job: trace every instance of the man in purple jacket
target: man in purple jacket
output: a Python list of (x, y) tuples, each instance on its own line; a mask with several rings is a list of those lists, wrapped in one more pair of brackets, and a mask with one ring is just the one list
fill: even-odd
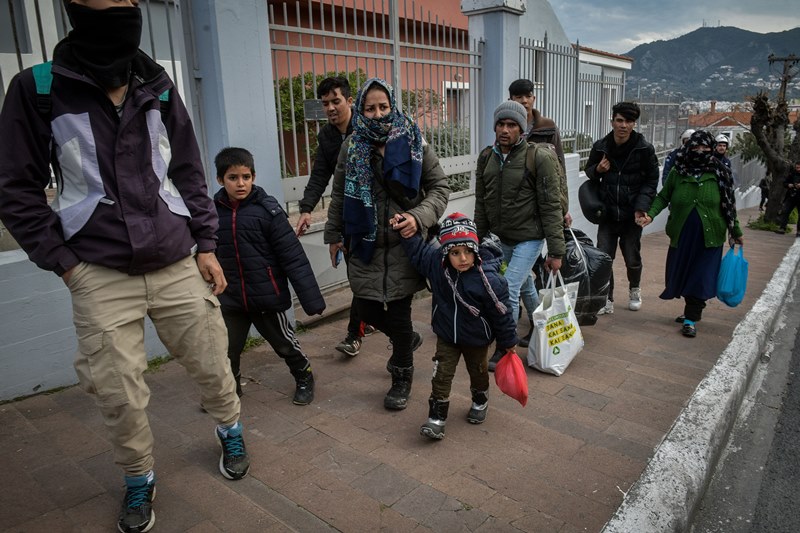
[[(61, 276), (71, 293), (78, 346), (75, 367), (81, 387), (94, 396), (109, 433), (116, 463), (125, 471), (126, 490), (117, 527), (122, 532), (149, 531), (155, 519), (151, 503), (155, 495), (153, 437), (145, 410), (150, 395), (142, 375), (148, 364), (143, 344), (144, 316), (149, 315), (166, 347), (200, 386), (202, 406), (217, 422), (215, 435), (222, 450), (218, 468), (227, 479), (239, 479), (248, 473), (249, 459), (242, 438), (240, 407), (226, 353), (227, 336), (217, 297), (227, 286), (215, 256), (217, 220), (215, 209), (209, 197), (199, 151), (187, 111), (165, 70), (139, 49), (143, 19), (136, 0), (64, 0), (73, 31), (54, 48), (49, 96), (38, 95), (32, 69), (24, 70), (11, 81), (0, 117), (0, 218), (34, 263)], [(44, 190), (49, 180), (51, 164), (59, 186), (56, 200), (48, 206)]]

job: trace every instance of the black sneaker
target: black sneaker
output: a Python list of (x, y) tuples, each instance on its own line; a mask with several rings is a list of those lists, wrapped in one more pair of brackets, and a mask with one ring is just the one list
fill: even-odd
[(375, 327), (371, 325), (367, 324), (365, 324), (363, 329), (364, 337), (368, 337), (375, 333), (377, 331)]
[(238, 422), (235, 426), (229, 428), (227, 438), (222, 435), (219, 428), (215, 428), (215, 433), (221, 448), (221, 454), (219, 464), (219, 469), (223, 476), (231, 480), (237, 480), (243, 478), (248, 473), (250, 465), (249, 458), (241, 433), (242, 429), (242, 424)]
[(143, 533), (151, 530), (155, 522), (155, 515), (151, 505), (155, 497), (155, 481), (154, 476), (148, 483), (146, 474), (142, 476), (126, 477), (126, 492), (122, 504), (117, 526), (119, 531), (123, 533)]
[(305, 374), (296, 379), (296, 388), (293, 399), (293, 404), (302, 406), (309, 405), (314, 400), (314, 379), (313, 375), (309, 369)]
[(490, 358), (488, 362), (488, 372), (494, 372), (497, 364), (505, 353), (501, 350), (497, 349), (494, 353)]
[(362, 342), (360, 338), (356, 336), (348, 334), (348, 336), (335, 347), (336, 350), (349, 356), (350, 357), (356, 357), (359, 353)]

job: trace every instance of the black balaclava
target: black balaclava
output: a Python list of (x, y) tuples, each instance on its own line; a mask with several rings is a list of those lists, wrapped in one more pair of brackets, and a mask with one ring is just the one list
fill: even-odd
[(127, 84), (129, 80), (131, 60), (137, 55), (142, 33), (142, 16), (139, 7), (115, 7), (97, 10), (75, 3), (69, 3), (66, 8), (73, 30), (69, 33), (67, 40), (76, 59), (93, 78), (104, 88), (116, 88)]

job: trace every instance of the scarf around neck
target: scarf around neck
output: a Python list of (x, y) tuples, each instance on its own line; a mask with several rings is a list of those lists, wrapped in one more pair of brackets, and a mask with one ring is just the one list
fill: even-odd
[[(679, 148), (675, 162), (675, 167), (680, 174), (698, 179), (705, 173), (715, 174), (720, 192), (720, 205), (729, 233), (729, 238), (733, 237), (737, 216), (732, 174), (731, 170), (719, 159), (713, 156), (715, 141), (711, 134), (702, 130), (693, 133), (685, 145)], [(711, 148), (711, 152), (705, 152), (701, 155), (694, 151), (699, 146), (706, 146)]]
[[(353, 132), (348, 145), (344, 189), (343, 214), (345, 243), (349, 251), (365, 263), (369, 263), (374, 252), (378, 222), (374, 201), (372, 157), (376, 145), (384, 145), (383, 168), (383, 183), (395, 182), (401, 185), (407, 197), (412, 200), (419, 192), (422, 170), (422, 134), (412, 119), (397, 109), (392, 87), (384, 79), (372, 78), (364, 83), (357, 96), (352, 117)], [(376, 83), (389, 94), (390, 113), (378, 119), (367, 118), (363, 113), (366, 94)]]

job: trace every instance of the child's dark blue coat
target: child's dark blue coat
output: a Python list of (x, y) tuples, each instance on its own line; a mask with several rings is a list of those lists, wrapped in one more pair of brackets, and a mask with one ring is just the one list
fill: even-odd
[[(480, 258), (476, 258), (476, 264), (466, 272), (460, 273), (452, 267), (440, 249), (425, 243), (419, 234), (409, 239), (403, 239), (403, 246), (411, 262), (418, 271), (429, 279), (433, 294), (432, 327), (436, 335), (451, 343), (466, 346), (487, 346), (497, 338), (497, 346), (503, 350), (517, 344), (516, 326), (509, 310), (501, 314), (485, 287), (477, 266), (479, 262), (490, 285), (498, 300), (510, 309), (507, 283), (499, 272), (502, 255), (501, 250), (481, 245)], [(450, 277), (464, 300), (481, 312), (476, 317), (457, 299), (445, 275), (445, 268), (449, 271)]]

